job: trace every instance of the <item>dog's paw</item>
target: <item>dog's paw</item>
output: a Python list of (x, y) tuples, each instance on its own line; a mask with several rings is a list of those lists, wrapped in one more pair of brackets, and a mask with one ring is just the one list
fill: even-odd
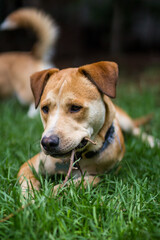
[(34, 196), (34, 190), (39, 190), (40, 188), (40, 183), (37, 179), (33, 179), (29, 181), (24, 180), (21, 184), (21, 193), (24, 198), (26, 199), (30, 198), (29, 197), (30, 194), (33, 198)]
[(59, 185), (55, 185), (52, 190), (52, 192), (54, 196), (57, 195), (62, 186), (60, 185), (62, 184), (57, 184)]

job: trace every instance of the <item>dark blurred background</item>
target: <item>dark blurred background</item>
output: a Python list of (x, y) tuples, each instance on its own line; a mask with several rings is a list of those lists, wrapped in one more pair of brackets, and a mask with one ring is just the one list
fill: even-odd
[[(160, 0), (81, 0), (0, 0), (0, 22), (2, 22), (7, 15), (13, 11), (21, 7), (31, 6), (42, 9), (51, 15), (60, 27), (60, 36), (57, 45), (54, 60), (55, 65), (60, 68), (68, 67), (72, 67), (101, 60), (113, 60), (118, 62), (120, 66), (121, 66), (129, 71), (137, 71), (142, 69), (147, 66), (156, 65), (159, 67), (160, 57)], [(34, 34), (29, 31), (20, 29), (22, 30), (6, 31), (0, 33), (0, 52), (20, 50), (30, 50), (35, 40)]]

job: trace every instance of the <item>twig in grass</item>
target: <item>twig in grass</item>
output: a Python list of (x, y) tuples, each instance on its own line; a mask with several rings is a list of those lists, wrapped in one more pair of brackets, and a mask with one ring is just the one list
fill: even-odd
[(24, 205), (21, 207), (17, 209), (15, 213), (12, 213), (2, 219), (0, 219), (0, 223), (4, 222), (15, 216), (16, 214), (23, 210), (27, 207), (33, 203), (31, 202), (27, 203), (29, 204)]

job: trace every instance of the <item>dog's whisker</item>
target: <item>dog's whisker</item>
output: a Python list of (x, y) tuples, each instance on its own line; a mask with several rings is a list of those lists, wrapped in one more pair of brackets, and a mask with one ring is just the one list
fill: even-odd
[(85, 137), (85, 141), (86, 140), (93, 144), (94, 145), (98, 144), (97, 143), (89, 138), (87, 137)]

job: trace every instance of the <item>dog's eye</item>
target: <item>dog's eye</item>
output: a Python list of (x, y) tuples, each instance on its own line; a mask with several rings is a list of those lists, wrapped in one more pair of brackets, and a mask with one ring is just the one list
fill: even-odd
[(71, 113), (75, 113), (80, 111), (82, 108), (81, 106), (75, 105), (71, 105), (70, 110)]
[(43, 113), (47, 114), (49, 111), (49, 107), (48, 106), (44, 106), (40, 109), (42, 109)]

